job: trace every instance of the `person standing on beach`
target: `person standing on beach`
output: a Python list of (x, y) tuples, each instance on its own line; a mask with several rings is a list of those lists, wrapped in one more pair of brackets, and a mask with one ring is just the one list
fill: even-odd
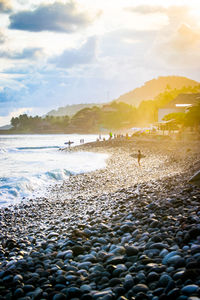
[(138, 165), (141, 166), (140, 163), (140, 162), (142, 155), (140, 150), (138, 150), (138, 157), (137, 155), (138, 161)]

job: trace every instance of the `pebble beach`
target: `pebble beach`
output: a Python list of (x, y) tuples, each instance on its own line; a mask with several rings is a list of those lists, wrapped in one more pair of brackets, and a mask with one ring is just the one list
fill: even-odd
[[(26, 200), (15, 206), (0, 209), (0, 299), (47, 299), (60, 300), (64, 299), (101, 300), (124, 300), (129, 299), (148, 300), (196, 300), (200, 299), (200, 188), (187, 183), (191, 176), (200, 169), (200, 141), (176, 141), (166, 138), (136, 138), (132, 140), (115, 140), (90, 143), (64, 151), (89, 151), (109, 154), (106, 168), (87, 173), (71, 176), (61, 185), (52, 186), (48, 193), (48, 197)], [(145, 157), (141, 159), (141, 168), (137, 163), (137, 158), (133, 158), (130, 154), (136, 154), (139, 149)]]

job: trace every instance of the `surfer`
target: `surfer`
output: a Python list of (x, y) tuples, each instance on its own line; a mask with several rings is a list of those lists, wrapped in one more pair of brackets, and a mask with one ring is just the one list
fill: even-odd
[(70, 149), (71, 144), (75, 143), (69, 140), (70, 141), (64, 143), (67, 144)]
[(142, 155), (140, 150), (138, 150), (138, 156), (137, 154), (138, 161), (138, 165), (141, 166), (140, 163), (140, 162)]

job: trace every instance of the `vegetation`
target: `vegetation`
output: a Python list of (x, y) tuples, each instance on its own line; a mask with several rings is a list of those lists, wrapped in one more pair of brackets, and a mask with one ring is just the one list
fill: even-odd
[(178, 112), (180, 113), (171, 113), (167, 115), (163, 118), (164, 121), (168, 121), (173, 120), (175, 123), (176, 124), (181, 126), (184, 125), (185, 122), (186, 114), (182, 112)]
[(100, 123), (103, 128), (113, 129), (128, 128), (133, 125), (136, 124), (137, 116), (137, 112), (136, 108), (132, 106), (125, 103), (121, 102), (118, 103), (114, 101), (109, 105), (104, 106), (102, 110), (101, 109), (100, 119)]
[(164, 76), (148, 81), (142, 86), (122, 95), (115, 101), (119, 102), (123, 102), (127, 103), (131, 105), (137, 106), (143, 101), (150, 100), (154, 100), (158, 95), (171, 90), (180, 90), (185, 87), (190, 87), (192, 88), (199, 85), (200, 84), (196, 81), (192, 80), (185, 77), (179, 76)]
[(168, 121), (172, 120), (172, 129), (190, 127), (196, 130), (199, 130), (200, 122), (200, 101), (194, 106), (190, 107), (186, 113), (173, 113), (166, 115), (163, 119), (164, 121)]
[(25, 114), (19, 116), (11, 119), (11, 123), (13, 127), (12, 131), (31, 132), (64, 132), (68, 133), (73, 132), (85, 133), (94, 132), (98, 132), (104, 129), (107, 130), (116, 130), (122, 128), (129, 127), (135, 124), (136, 121), (137, 111), (133, 106), (123, 103), (112, 102), (112, 103), (103, 106), (102, 108), (95, 106), (91, 108), (85, 108), (76, 113), (72, 118), (68, 117), (69, 116), (59, 117), (47, 116), (44, 118), (36, 116), (37, 117), (30, 117)]
[(184, 125), (187, 126), (194, 127), (196, 130), (200, 125), (200, 102), (199, 100), (198, 104), (190, 108), (189, 109), (187, 113), (186, 114), (185, 122)]
[(47, 113), (47, 115), (56, 117), (57, 116), (62, 116), (69, 115), (67, 116), (71, 117), (81, 110), (85, 108), (90, 108), (94, 106), (102, 107), (104, 105), (102, 104), (89, 103), (85, 104), (80, 104), (68, 105), (64, 107), (60, 107), (56, 110), (52, 110)]
[(68, 116), (60, 117), (55, 117), (47, 116), (44, 118), (38, 116), (32, 117), (30, 115), (30, 117), (25, 114), (24, 114), (17, 117), (11, 119), (11, 124), (13, 127), (12, 131), (27, 132), (31, 132), (35, 133), (40, 132), (52, 132), (63, 131), (69, 124), (69, 120), (70, 120)]
[(140, 125), (144, 125), (151, 124), (157, 122), (158, 110), (158, 109), (163, 107), (176, 98), (179, 94), (196, 93), (200, 92), (200, 85), (197, 85), (193, 87), (191, 86), (185, 87), (185, 86), (180, 89), (171, 89), (168, 85), (165, 90), (165, 91), (157, 96), (154, 100), (144, 101), (141, 102), (138, 108), (138, 116), (137, 123)]
[[(112, 131), (130, 128), (136, 126), (147, 126), (156, 122), (157, 122), (158, 113), (158, 109), (163, 107), (178, 96), (179, 94), (196, 93), (200, 92), (200, 85), (193, 85), (191, 86), (172, 89), (167, 84), (165, 91), (156, 96), (155, 99), (142, 101), (137, 108), (129, 104), (121, 102), (114, 101), (110, 103), (99, 106), (85, 107), (77, 112), (72, 116), (60, 116), (32, 117), (25, 114), (19, 116), (11, 119), (12, 128), (10, 132), (29, 133), (92, 133), (112, 130)], [(164, 120), (174, 120), (174, 125), (180, 127), (184, 126), (199, 127), (199, 113), (200, 104), (190, 108), (186, 114), (182, 113), (175, 114), (175, 113), (166, 116)]]

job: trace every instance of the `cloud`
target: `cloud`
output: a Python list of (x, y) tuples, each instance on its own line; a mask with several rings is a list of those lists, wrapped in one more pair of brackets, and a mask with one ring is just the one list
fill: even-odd
[(12, 90), (8, 88), (3, 88), (0, 92), (0, 104), (8, 102), (11, 102), (12, 101), (13, 93), (12, 95)]
[(36, 59), (40, 56), (42, 55), (42, 49), (40, 48), (28, 48), (24, 49), (20, 52), (12, 52), (0, 50), (0, 58), (4, 58), (16, 60), (31, 59)]
[(11, 5), (10, 0), (0, 0), (0, 13), (6, 13), (11, 11)]
[(143, 15), (149, 14), (162, 13), (166, 11), (166, 9), (165, 8), (161, 6), (151, 5), (138, 5), (140, 6), (130, 7), (125, 9), (127, 10), (134, 13), (145, 14)]
[(194, 23), (195, 21), (191, 14), (190, 8), (187, 6), (181, 5), (183, 6), (173, 6), (165, 7), (157, 5), (141, 5), (137, 6), (131, 7), (124, 9), (130, 12), (148, 16), (148, 15), (157, 14), (161, 14), (164, 16), (168, 18), (168, 22), (167, 26), (171, 27), (175, 25), (175, 26), (184, 20), (184, 22), (189, 23), (193, 22)]
[(168, 25), (163, 27), (157, 36), (153, 48), (155, 55), (159, 55), (159, 56), (163, 61), (166, 65), (170, 65), (174, 68), (179, 68), (187, 70), (190, 69), (196, 70), (200, 68), (200, 28), (198, 23), (195, 18), (191, 15), (191, 11), (187, 7), (181, 6), (182, 7), (177, 7), (172, 6), (166, 10), (166, 14), (168, 18)]
[(154, 37), (148, 47), (149, 50), (147, 51), (145, 61), (149, 67), (150, 62), (165, 67), (173, 69), (177, 69), (178, 68), (187, 70), (192, 69), (196, 69), (200, 68), (200, 51), (199, 53), (200, 45), (200, 28), (198, 24), (198, 20), (193, 17), (191, 13), (191, 9), (187, 6), (172, 6), (166, 7), (146, 5), (142, 5), (129, 8), (128, 9), (129, 12), (137, 13), (143, 15), (154, 14), (161, 13), (165, 17), (167, 17), (167, 22), (156, 32)]
[(10, 16), (10, 24), (9, 28), (13, 29), (29, 31), (34, 32), (46, 31), (61, 32), (71, 33), (75, 32), (84, 27), (90, 24), (92, 21), (86, 12), (80, 12), (75, 4), (74, 0), (72, 0), (65, 4), (58, 2), (52, 4), (46, 5), (44, 4), (32, 11), (25, 11), (19, 12)]
[(27, 65), (22, 64), (24, 65), (14, 66), (7, 68), (3, 71), (1, 72), (7, 75), (13, 75), (17, 74), (21, 75), (30, 73), (31, 71), (32, 73), (32, 69), (31, 66), (30, 66), (26, 64)]
[(74, 66), (79, 65), (89, 64), (95, 60), (97, 47), (97, 38), (95, 37), (90, 37), (80, 48), (76, 49), (72, 49), (66, 50), (59, 56), (53, 58), (49, 60), (49, 62), (55, 64), (57, 67), (62, 68), (70, 68)]
[(178, 28), (157, 42), (156, 48), (156, 52), (162, 57), (167, 64), (172, 64), (176, 67), (198, 69), (200, 68), (200, 51), (199, 53), (200, 45), (200, 28), (193, 28), (186, 24), (181, 24)]
[(101, 38), (100, 49), (100, 51), (101, 55), (108, 56), (117, 57), (122, 56), (126, 57), (130, 60), (131, 57), (134, 58), (137, 52), (140, 57), (142, 53), (141, 51), (142, 45), (143, 47), (143, 52), (148, 49), (148, 46), (152, 43), (155, 38), (157, 31), (155, 30), (151, 30), (145, 31), (145, 30), (123, 29), (118, 29), (120, 30), (113, 31), (108, 33)]
[(173, 37), (172, 35), (171, 42), (171, 47), (175, 49), (177, 51), (182, 51), (184, 52), (193, 50), (197, 49), (198, 46), (199, 48), (200, 40), (200, 31), (192, 28), (186, 24), (182, 24), (175, 33)]
[(1, 44), (5, 43), (6, 39), (4, 34), (0, 31), (0, 44)]
[[(163, 8), (159, 6), (141, 7), (137, 9), (137, 15), (132, 15), (134, 23), (123, 22), (123, 26), (112, 27), (104, 25), (107, 29), (104, 33), (100, 32), (98, 37), (94, 36), (89, 38), (86, 36), (93, 34), (94, 27), (85, 32), (84, 43), (80, 43), (74, 48), (67, 47), (71, 40), (74, 44), (81, 37), (77, 34), (68, 36), (61, 34), (55, 34), (59, 37), (58, 48), (62, 39), (60, 54), (36, 63), (31, 59), (43, 54), (42, 49), (38, 48), (30, 48), (18, 51), (24, 47), (21, 43), (20, 48), (10, 48), (17, 45), (15, 38), (12, 45), (11, 39), (8, 41), (9, 49), (14, 51), (0, 51), (1, 55), (7, 58), (3, 64), (4, 72), (0, 77), (0, 86), (8, 88), (0, 91), (0, 115), (8, 115), (19, 108), (32, 107), (38, 111), (44, 113), (51, 109), (68, 104), (111, 100), (141, 84), (145, 81), (160, 75), (172, 75), (176, 74), (190, 77), (196, 79), (199, 75), (200, 62), (199, 51), (199, 29), (198, 24), (190, 15), (188, 8), (184, 7), (167, 7)], [(71, 25), (75, 23), (74, 32), (82, 26), (72, 18), (71, 24), (68, 18), (56, 27), (58, 19), (54, 16), (50, 22), (49, 17), (44, 19), (44, 25), (38, 17), (41, 9), (37, 8), (31, 12), (33, 16), (27, 15), (27, 31), (53, 30), (62, 32), (66, 30), (66, 24), (70, 24), (69, 28), (72, 32)], [(8, 39), (15, 34), (21, 34), (20, 41), (27, 38), (26, 44), (35, 47), (46, 47), (46, 43), (39, 44), (37, 40), (41, 38), (54, 43), (54, 33), (31, 34), (26, 32), (9, 32)], [(48, 17), (50, 8), (58, 7), (58, 3), (51, 5), (46, 5)], [(21, 28), (26, 28), (26, 22), (19, 22)], [(90, 20), (84, 13), (86, 20), (85, 24), (89, 24)], [(80, 16), (73, 1), (75, 9), (75, 15)], [(147, 26), (155, 19), (155, 26)], [(156, 22), (157, 17), (164, 20), (164, 22)], [(45, 53), (55, 53), (53, 48)], [(70, 5), (68, 4), (60, 4), (62, 8)], [(53, 8), (52, 15), (58, 15)], [(27, 12), (21, 12), (24, 17)], [(37, 29), (31, 29), (38, 25)], [(137, 31), (135, 28), (143, 28)], [(68, 13), (73, 10), (68, 9)], [(46, 12), (42, 11), (44, 16)], [(110, 96), (108, 100), (108, 91)]]

